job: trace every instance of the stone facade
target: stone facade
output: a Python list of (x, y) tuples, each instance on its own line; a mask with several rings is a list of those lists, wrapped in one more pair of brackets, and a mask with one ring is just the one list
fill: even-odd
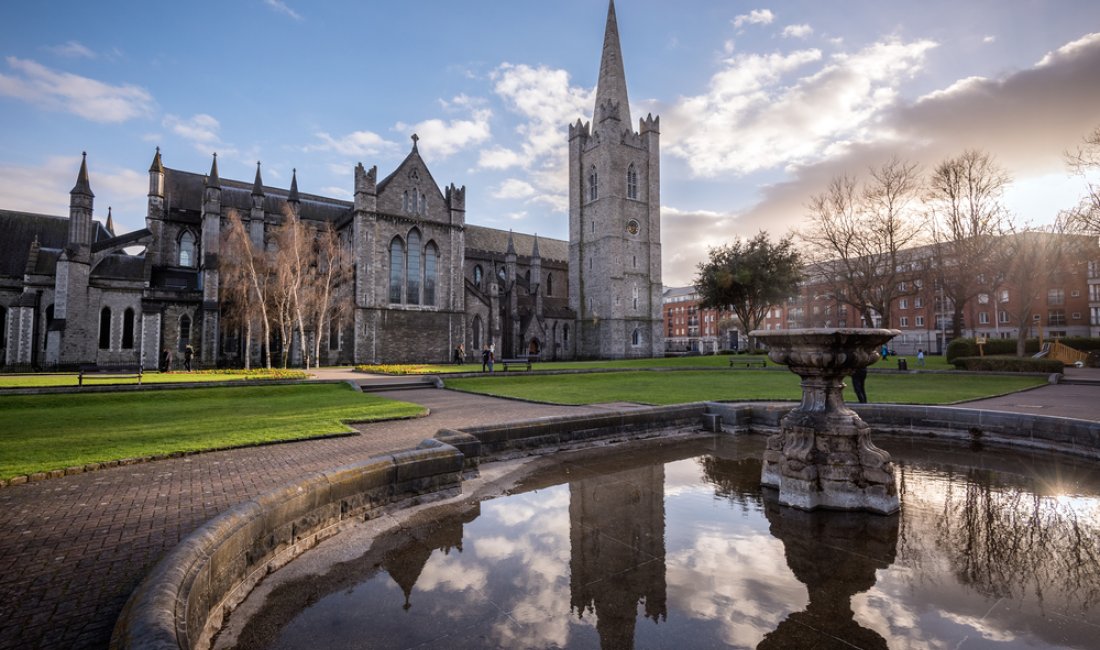
[(571, 285), (570, 304), (578, 319), (577, 355), (590, 358), (652, 357), (663, 354), (660, 224), (659, 121), (651, 115), (639, 121), (639, 131), (633, 131), (615, 12), (612, 2), (608, 12), (593, 124), (578, 121), (569, 128), (570, 185), (569, 190), (570, 218), (569, 264)]
[[(11, 233), (0, 245), (0, 358), (5, 366), (70, 367), (87, 363), (156, 366), (161, 350), (168, 348), (179, 360), (186, 345), (192, 346), (202, 367), (243, 365), (243, 333), (224, 326), (219, 263), (221, 242), (231, 213), (239, 215), (256, 247), (270, 247), (275, 230), (291, 212), (312, 229), (334, 228), (353, 255), (354, 272), (344, 316), (321, 332), (320, 364), (446, 362), (460, 343), (474, 361), (483, 347), (494, 345), (498, 359), (537, 353), (543, 359), (642, 357), (662, 354), (659, 183), (659, 119), (642, 119), (639, 133), (631, 129), (613, 2), (609, 8), (594, 126), (578, 123), (570, 128), (571, 170), (595, 168), (603, 181), (592, 200), (582, 200), (587, 181), (571, 171), (569, 242), (469, 225), (466, 220), (465, 187), (438, 185), (420, 155), (415, 134), (411, 151), (391, 174), (379, 181), (376, 167), (354, 169), (354, 200), (347, 201), (298, 192), (296, 170), (288, 190), (263, 185), (259, 163), (253, 182), (220, 178), (216, 154), (207, 175), (164, 167), (159, 147), (150, 166), (145, 228), (116, 237), (112, 225), (93, 220), (94, 202), (86, 159), (82, 162), (66, 218), (0, 210), (0, 232)], [(273, 340), (272, 356), (287, 351), (293, 364), (301, 359), (301, 341)], [(253, 365), (265, 362), (254, 331)]]

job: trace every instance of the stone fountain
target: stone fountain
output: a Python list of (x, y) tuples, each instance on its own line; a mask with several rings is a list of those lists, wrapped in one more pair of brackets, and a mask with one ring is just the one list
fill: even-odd
[(782, 419), (780, 433), (769, 437), (764, 455), (761, 484), (779, 489), (778, 503), (805, 510), (819, 509), (861, 510), (885, 514), (895, 513), (900, 507), (890, 455), (872, 444), (870, 426), (845, 405), (842, 393), (846, 376), (879, 360), (879, 348), (901, 332), (888, 329), (826, 329), (755, 331), (749, 335), (767, 344), (769, 358), (788, 367), (802, 378), (802, 400), (800, 405)]

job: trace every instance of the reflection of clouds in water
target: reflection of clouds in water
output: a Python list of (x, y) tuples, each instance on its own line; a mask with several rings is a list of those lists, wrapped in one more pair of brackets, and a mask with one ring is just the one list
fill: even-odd
[(488, 582), (488, 571), (485, 567), (466, 560), (457, 554), (446, 555), (436, 550), (416, 580), (416, 590), (426, 592), (438, 590), (460, 592), (468, 590), (483, 592)]
[(724, 642), (734, 646), (754, 647), (790, 613), (804, 608), (808, 601), (805, 588), (786, 567), (784, 548), (781, 542), (767, 535), (737, 536), (734, 531), (701, 531), (692, 545), (667, 556), (667, 571), (668, 599), (670, 604), (698, 619), (719, 621), (723, 628)]
[(523, 560), (524, 568), (508, 578), (512, 600), (497, 604), (510, 615), (493, 623), (490, 636), (496, 646), (514, 648), (539, 647), (561, 647), (569, 642), (570, 619), (567, 610), (570, 599), (570, 588), (567, 574), (569, 563), (569, 503), (570, 497), (567, 484), (484, 503), (482, 507), (482, 519), (474, 525), (484, 525), (492, 531), (504, 526), (514, 529), (491, 537), (475, 538), (473, 549), (479, 559), (497, 563), (512, 558)]
[(1017, 637), (1010, 630), (999, 630), (991, 628), (982, 618), (961, 615), (949, 613), (943, 613), (942, 617), (959, 625), (965, 626), (973, 630), (984, 639), (1000, 642), (1010, 642), (1015, 641)]
[(878, 575), (878, 584), (870, 590), (852, 597), (851, 604), (856, 622), (880, 634), (887, 642), (891, 650), (947, 650), (954, 647), (956, 643), (949, 643), (943, 640), (926, 638), (920, 615), (909, 607), (905, 599), (897, 597), (893, 590), (889, 593), (881, 590), (884, 572), (880, 571)]

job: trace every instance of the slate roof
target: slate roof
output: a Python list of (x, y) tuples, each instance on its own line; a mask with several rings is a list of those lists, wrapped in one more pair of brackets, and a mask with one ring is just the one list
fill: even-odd
[(142, 281), (144, 277), (144, 257), (124, 254), (113, 254), (108, 256), (94, 268), (91, 274), (92, 278)]
[[(485, 252), (502, 256), (507, 253), (509, 231), (471, 225), (466, 225), (465, 245), (468, 250)], [(552, 239), (540, 235), (539, 244), (541, 258), (566, 262), (568, 261), (568, 241)], [(521, 256), (530, 256), (533, 251), (535, 236), (521, 233), (512, 233), (517, 254)]]
[[(68, 237), (69, 217), (63, 217), (0, 209), (0, 275), (17, 277), (21, 278), (24, 274), (31, 244), (37, 235), (41, 249), (55, 249), (54, 264), (56, 263), (56, 255), (66, 245)], [(111, 237), (104, 226), (98, 221), (93, 221), (94, 234), (93, 241), (97, 241)], [(40, 254), (38, 267), (42, 268), (44, 250)]]
[[(205, 175), (165, 168), (165, 187), (166, 203), (170, 210), (189, 210), (197, 213), (201, 211), (206, 179)], [(352, 213), (354, 206), (352, 202), (318, 196), (300, 192), (301, 218), (337, 223)], [(247, 182), (220, 178), (222, 207), (235, 208), (245, 216), (251, 210), (255, 181)], [(282, 214), (286, 207), (289, 190), (264, 186), (264, 210), (273, 214)]]

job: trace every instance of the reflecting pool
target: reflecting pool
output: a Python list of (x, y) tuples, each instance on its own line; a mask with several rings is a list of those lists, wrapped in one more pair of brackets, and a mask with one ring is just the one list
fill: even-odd
[(558, 456), (556, 466), (538, 471), (508, 495), (465, 506), (461, 511), (379, 537), (361, 557), (276, 587), (236, 640), (239, 647), (323, 648), (720, 648), (1100, 648), (1100, 478), (1094, 464), (1051, 456), (988, 451), (888, 438), (880, 441), (897, 462), (902, 511), (894, 515), (795, 510), (778, 505), (774, 490), (760, 488), (762, 436), (723, 436), (633, 450), (598, 450)]

